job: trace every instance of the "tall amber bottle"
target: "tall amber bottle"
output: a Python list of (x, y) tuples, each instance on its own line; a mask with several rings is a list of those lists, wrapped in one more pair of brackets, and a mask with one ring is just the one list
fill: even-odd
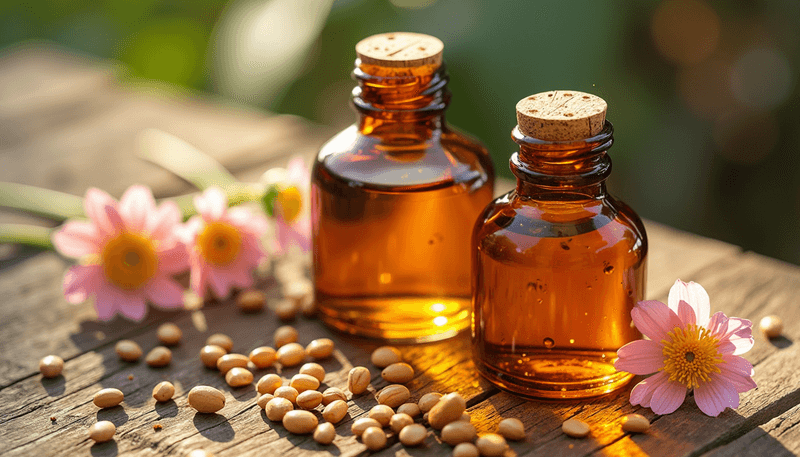
[(312, 170), (312, 217), (315, 293), (323, 321), (344, 332), (389, 340), (421, 342), (448, 338), (469, 326), (471, 302), (470, 277), (470, 239), (475, 220), (492, 198), (494, 177), (488, 153), (479, 142), (447, 126), (444, 113), (449, 101), (448, 78), (442, 59), (443, 42), (431, 36), (408, 33), (391, 33), (372, 36), (357, 43), (354, 76), (358, 83), (351, 98), (359, 116), (357, 123), (336, 135), (322, 147)]
[(579, 398), (605, 394), (623, 386), (632, 376), (614, 369), (617, 348), (642, 336), (631, 323), (630, 313), (636, 302), (644, 298), (647, 244), (644, 226), (633, 210), (607, 193), (605, 184), (612, 167), (607, 152), (613, 141), (613, 126), (605, 120), (606, 102), (593, 95), (572, 91), (550, 91), (525, 98), (517, 104), (518, 125), (511, 134), (521, 149), (511, 157), (510, 166), (517, 179), (516, 189), (490, 203), (479, 219), (473, 234), (473, 346), (475, 362), (480, 372), (499, 387), (526, 396), (542, 398)]

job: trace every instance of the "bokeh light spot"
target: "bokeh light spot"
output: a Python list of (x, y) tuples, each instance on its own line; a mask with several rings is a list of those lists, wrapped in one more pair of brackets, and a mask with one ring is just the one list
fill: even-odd
[(718, 44), (720, 31), (720, 20), (715, 11), (705, 3), (698, 0), (668, 0), (661, 3), (655, 11), (652, 22), (652, 32), (656, 47), (665, 58), (680, 65), (688, 65), (701, 62), (713, 53)]
[(789, 94), (793, 84), (791, 66), (782, 52), (772, 48), (760, 48), (747, 51), (735, 63), (731, 72), (730, 83), (732, 92), (738, 101), (746, 106), (756, 109), (769, 110), (778, 106), (784, 102)]

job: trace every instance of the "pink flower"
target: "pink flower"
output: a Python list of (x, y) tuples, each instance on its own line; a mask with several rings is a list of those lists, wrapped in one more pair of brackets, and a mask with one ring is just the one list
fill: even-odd
[(181, 216), (179, 208), (172, 202), (166, 202), (157, 207), (151, 192), (148, 188), (136, 185), (127, 189), (118, 203), (104, 191), (92, 188), (87, 191), (84, 201), (84, 210), (90, 221), (67, 221), (52, 237), (53, 244), (62, 255), (80, 259), (80, 264), (71, 267), (64, 276), (63, 288), (66, 299), (71, 303), (81, 303), (91, 295), (96, 296), (95, 307), (100, 320), (109, 320), (117, 313), (134, 320), (142, 320), (146, 314), (146, 300), (161, 308), (180, 308), (183, 302), (183, 288), (171, 277), (189, 267), (184, 245), (176, 238), (176, 229), (180, 226)]
[(253, 284), (252, 271), (265, 256), (260, 243), (260, 238), (267, 229), (267, 221), (263, 215), (244, 207), (229, 208), (226, 194), (218, 187), (211, 187), (195, 198), (194, 203), (199, 215), (193, 217), (187, 222), (182, 238), (189, 248), (191, 288), (202, 298), (209, 286), (214, 295), (220, 298), (225, 298), (233, 287), (247, 288)]
[(753, 347), (752, 324), (749, 320), (726, 316), (720, 311), (710, 317), (710, 301), (707, 293), (699, 284), (677, 280), (670, 291), (667, 305), (657, 301), (641, 301), (631, 312), (634, 324), (650, 340), (636, 340), (617, 350), (618, 359), (615, 364), (616, 369), (639, 375), (657, 373), (634, 386), (630, 396), (631, 404), (650, 407), (655, 414), (668, 414), (674, 412), (684, 401), (687, 389), (693, 389), (696, 403), (705, 414), (716, 417), (727, 407), (735, 409), (739, 404), (739, 394), (755, 388), (753, 365), (739, 355), (748, 351)]
[(265, 174), (268, 186), (278, 192), (274, 199), (274, 215), (276, 223), (276, 238), (273, 245), (273, 251), (279, 255), (286, 253), (292, 245), (298, 246), (303, 252), (307, 252), (310, 248), (311, 229), (309, 192), (310, 184), (310, 171), (301, 157), (295, 157), (290, 161), (286, 170), (279, 173), (272, 171)]

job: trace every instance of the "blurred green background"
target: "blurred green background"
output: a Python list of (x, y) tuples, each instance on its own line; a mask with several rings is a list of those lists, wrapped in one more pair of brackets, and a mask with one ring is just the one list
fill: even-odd
[(432, 34), (444, 40), (453, 97), (448, 113), (449, 122), (481, 138), (490, 149), (500, 175), (511, 178), (507, 162), (516, 145), (510, 140), (516, 102), (524, 96), (551, 89), (583, 90), (606, 98), (617, 141), (611, 152), (615, 165), (609, 188), (646, 218), (733, 243), (757, 252), (800, 264), (800, 108), (798, 81), (800, 62), (800, 1), (705, 2), (698, 0), (631, 1), (421, 0), (89, 0), (38, 0), (0, 3), (0, 47), (31, 39), (46, 39), (93, 55), (123, 61), (133, 76), (161, 80), (277, 112), (297, 114), (334, 127), (345, 127), (356, 118), (348, 104), (355, 43), (370, 34), (391, 31), (412, 31)]

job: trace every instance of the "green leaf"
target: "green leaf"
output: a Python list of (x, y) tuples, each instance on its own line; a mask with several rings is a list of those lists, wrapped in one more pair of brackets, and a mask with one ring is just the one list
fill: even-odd
[(280, 193), (279, 189), (273, 185), (267, 191), (261, 198), (262, 207), (268, 216), (273, 217), (274, 215), (274, 207), (276, 199)]
[(83, 203), (83, 198), (69, 194), (28, 185), (4, 182), (0, 182), (0, 207), (12, 208), (52, 219), (56, 221), (62, 221), (69, 218), (84, 216)]

